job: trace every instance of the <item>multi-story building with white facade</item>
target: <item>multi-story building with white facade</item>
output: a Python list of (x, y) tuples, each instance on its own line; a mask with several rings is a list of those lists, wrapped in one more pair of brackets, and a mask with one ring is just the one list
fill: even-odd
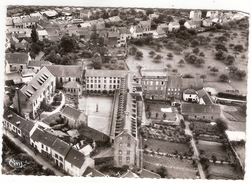
[(21, 89), (17, 90), (13, 99), (13, 106), (21, 116), (26, 117), (30, 116), (29, 117), (33, 119), (35, 119), (38, 115), (38, 110), (40, 107), (42, 101), (45, 100), (46, 103), (52, 96), (55, 91), (56, 81), (55, 76), (45, 67), (43, 67), (32, 79), (32, 80), (24, 85)]

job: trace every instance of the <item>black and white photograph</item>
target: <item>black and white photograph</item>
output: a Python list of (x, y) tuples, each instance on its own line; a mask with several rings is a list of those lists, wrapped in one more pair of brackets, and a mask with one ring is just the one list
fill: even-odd
[(248, 163), (247, 158), (247, 141), (248, 103), (248, 71), (249, 49), (250, 3), (242, 1), (232, 3), (225, 1), (218, 6), (213, 5), (218, 2), (212, 0), (210, 5), (193, 5), (200, 1), (188, 1), (181, 7), (181, 0), (177, 0), (177, 5), (163, 1), (159, 4), (138, 2), (134, 5), (132, 1), (122, 3), (111, 1), (85, 1), (76, 3), (55, 1), (46, 4), (31, 1), (5, 5), (1, 23), (3, 28), (1, 46), (2, 70), (1, 113), (2, 120), (1, 137), (1, 174), (8, 177), (19, 176), (82, 177), (81, 182), (88, 178), (128, 178), (150, 180), (168, 179), (205, 180), (246, 180)]

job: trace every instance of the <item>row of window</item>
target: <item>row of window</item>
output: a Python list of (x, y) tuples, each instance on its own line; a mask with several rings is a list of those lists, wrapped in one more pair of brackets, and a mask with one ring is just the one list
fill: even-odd
[[(101, 86), (100, 84), (87, 84), (86, 87), (87, 89), (92, 88), (90, 89), (95, 88), (99, 88), (100, 90)], [(120, 87), (120, 85), (109, 85), (109, 89), (115, 89)], [(108, 85), (103, 85), (103, 88), (106, 89), (107, 87), (106, 86)]]
[[(130, 161), (130, 157), (126, 157), (126, 162), (129, 163)], [(121, 162), (122, 160), (122, 156), (118, 156), (119, 161)]]

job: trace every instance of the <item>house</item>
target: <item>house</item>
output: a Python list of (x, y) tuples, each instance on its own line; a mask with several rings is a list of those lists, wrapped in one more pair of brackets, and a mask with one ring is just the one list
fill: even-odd
[(38, 71), (39, 73), (39, 71), (43, 66), (52, 65), (52, 63), (48, 61), (29, 61), (28, 66), (28, 68), (33, 70), (33, 71), (37, 73)]
[(146, 99), (157, 100), (164, 100), (166, 97), (167, 76), (167, 74), (165, 70), (163, 69), (141, 69), (140, 73), (142, 78), (141, 81), (143, 93), (143, 97)]
[(25, 119), (20, 116), (17, 115), (17, 114), (10, 110), (9, 110), (4, 114), (3, 119), (3, 124), (4, 128), (9, 129), (7, 130), (13, 133), (22, 140), (22, 142), (29, 144), (30, 144), (30, 138), (32, 131), (35, 126), (34, 123)]
[(182, 87), (183, 89), (182, 84), (182, 78), (178, 76), (168, 76), (167, 88), (166, 99), (167, 100), (169, 100), (173, 98), (180, 99), (182, 98), (182, 90), (183, 92)]
[(9, 66), (8, 64), (9, 68), (6, 70), (10, 70), (10, 72), (16, 71), (20, 71), (24, 69), (27, 69), (27, 66), (30, 59), (29, 55), (26, 53), (6, 53), (5, 58), (6, 62), (8, 62)]
[(71, 107), (69, 106), (65, 106), (65, 107), (60, 114), (61, 114), (61, 116), (67, 123), (70, 128), (74, 128), (75, 129), (79, 127), (79, 126), (83, 124), (86, 125), (88, 124), (87, 117), (87, 115), (79, 110)]
[(171, 32), (176, 31), (180, 28), (180, 24), (177, 22), (170, 22), (168, 25), (168, 31)]
[(157, 28), (157, 30), (155, 31), (153, 31), (153, 38), (156, 39), (163, 38), (167, 37), (166, 32), (161, 28)]
[(191, 19), (194, 19), (201, 18), (202, 12), (199, 10), (193, 10), (191, 11), (190, 12), (189, 18)]
[(143, 30), (143, 35), (144, 35), (152, 34), (151, 27), (151, 21), (147, 20), (149, 21), (140, 21), (138, 25), (138, 27), (142, 28)]
[(122, 21), (119, 16), (112, 16), (114, 17), (109, 17), (108, 20), (113, 24), (114, 24), (118, 23)]
[(186, 101), (195, 102), (199, 103), (198, 93), (193, 89), (187, 89), (183, 91), (183, 100)]
[(49, 133), (45, 130), (38, 127), (38, 129), (37, 127), (31, 136), (30, 139), (30, 145), (45, 157), (51, 160), (53, 160), (52, 155), (52, 147), (57, 138), (57, 137)]
[(202, 89), (197, 91), (198, 96), (199, 100), (199, 104), (203, 104), (207, 105), (214, 104), (214, 103), (212, 99), (207, 92), (207, 90), (206, 92), (204, 88)]
[(60, 167), (63, 171), (65, 167), (64, 168), (65, 162), (65, 158), (67, 155), (71, 147), (69, 144), (58, 138), (54, 141), (54, 142), (51, 147), (51, 153), (52, 157), (54, 160), (54, 164), (58, 167)]
[(90, 94), (113, 94), (115, 90), (119, 89), (121, 85), (121, 82), (125, 81), (126, 77), (128, 72), (124, 70), (96, 70), (92, 69), (92, 70), (87, 69), (85, 75), (86, 86), (85, 87), (85, 91)]
[(45, 30), (37, 30), (37, 34), (40, 41), (43, 41), (44, 39), (48, 39), (48, 32)]
[(49, 65), (45, 67), (56, 77), (56, 84), (57, 88), (62, 88), (64, 83), (72, 81), (76, 81), (80, 83), (80, 84), (82, 83), (83, 73), (83, 66), (65, 65)]
[(158, 174), (153, 172), (146, 169), (141, 169), (138, 173), (140, 178), (160, 178), (162, 177)]
[(143, 36), (143, 29), (141, 27), (137, 26), (131, 26), (130, 31), (132, 35), (133, 38), (142, 38)]
[(76, 176), (82, 176), (84, 172), (85, 172), (88, 167), (93, 168), (94, 168), (94, 161), (92, 158), (88, 157), (87, 158), (84, 154), (73, 148), (70, 148), (69, 152), (68, 153), (65, 158), (65, 170), (69, 175)]
[(211, 19), (204, 19), (202, 22), (202, 26), (207, 27), (209, 27), (213, 25), (213, 23)]
[(89, 167), (88, 166), (85, 172), (84, 172), (82, 176), (85, 177), (106, 177), (106, 175), (105, 175), (97, 170), (97, 169)]
[(187, 20), (184, 24), (184, 26), (188, 29), (196, 29), (197, 26), (196, 25), (194, 21), (190, 20), (188, 22)]
[(82, 84), (81, 86), (78, 82), (74, 81), (69, 81), (71, 82), (64, 83), (63, 86), (63, 90), (65, 93), (66, 94), (72, 95), (74, 96), (78, 96), (82, 95)]
[[(93, 13), (89, 10), (87, 9), (83, 9), (81, 10), (80, 10), (79, 14), (79, 18), (84, 19), (82, 20), (86, 20), (90, 19), (90, 18), (92, 14)], [(78, 13), (78, 10), (77, 11)]]
[(42, 101), (45, 100), (45, 102), (50, 99), (55, 91), (56, 81), (56, 79), (54, 75), (45, 67), (43, 67), (32, 79), (30, 82), (25, 84), (21, 89), (17, 90), (13, 99), (13, 106), (22, 117), (29, 117), (33, 119), (35, 119), (39, 114), (39, 109)]
[(155, 13), (151, 14), (148, 15), (148, 16), (150, 20), (157, 19), (159, 16), (159, 14)]
[(187, 119), (198, 120), (207, 120), (214, 121), (218, 118), (219, 118), (221, 113), (221, 109), (219, 105), (209, 105), (191, 104), (182, 104), (181, 107), (181, 113), (184, 117), (184, 119), (189, 120)]

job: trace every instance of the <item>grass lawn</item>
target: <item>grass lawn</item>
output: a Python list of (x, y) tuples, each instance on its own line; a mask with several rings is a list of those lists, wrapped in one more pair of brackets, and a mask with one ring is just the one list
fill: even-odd
[(147, 155), (144, 154), (144, 158), (143, 167), (149, 170), (154, 170), (152, 171), (156, 172), (157, 168), (162, 165), (166, 167), (167, 169), (168, 174), (167, 178), (171, 178), (188, 179), (195, 179), (196, 177), (196, 175), (197, 169), (194, 168), (191, 160), (184, 160), (186, 159), (181, 160), (177, 158), (163, 157)]
[(227, 155), (225, 150), (222, 144), (220, 143), (207, 141), (199, 140), (199, 143), (197, 145), (198, 150), (203, 150), (205, 151), (205, 155), (210, 159), (211, 159), (212, 155), (215, 155), (218, 160), (223, 159), (224, 159), (229, 156)]
[(225, 179), (223, 180), (228, 179), (241, 179), (241, 177), (235, 169), (231, 165), (223, 164), (218, 164), (210, 163), (210, 172), (211, 174), (210, 179)]
[(148, 148), (146, 149), (150, 149), (157, 150), (159, 147), (159, 152), (168, 153), (172, 153), (176, 151), (177, 150), (179, 152), (186, 153), (184, 152), (189, 152), (189, 149), (187, 144), (177, 143), (165, 141), (153, 139), (148, 139), (145, 141), (144, 139), (143, 146), (146, 145), (144, 144), (148, 145)]

